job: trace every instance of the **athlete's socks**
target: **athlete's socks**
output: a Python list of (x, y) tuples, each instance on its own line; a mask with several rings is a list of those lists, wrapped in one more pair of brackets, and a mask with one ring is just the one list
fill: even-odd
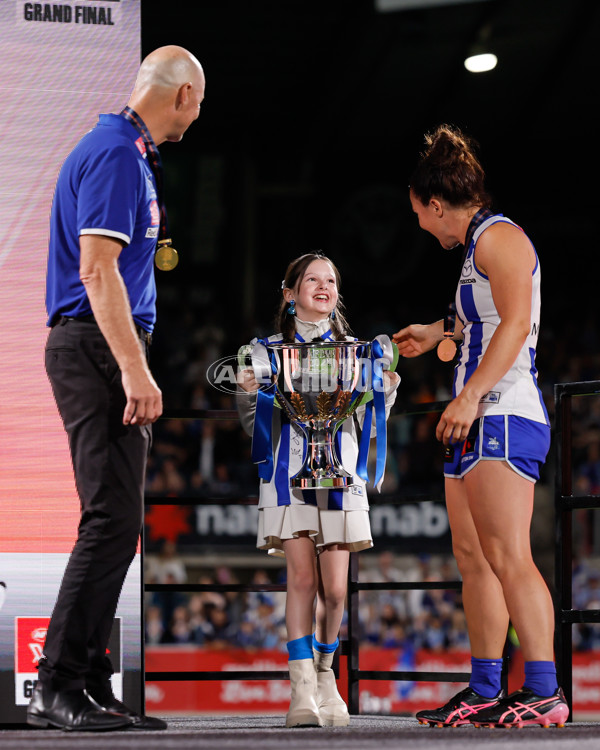
[(500, 690), (501, 686), (501, 681), (502, 659), (481, 659), (472, 657), (471, 662), (472, 670), (469, 685), (474, 691), (486, 698), (492, 698), (496, 696)]
[(288, 642), (287, 647), (289, 655), (289, 661), (304, 659), (313, 659), (312, 642), (312, 635), (308, 635)]
[(550, 661), (526, 661), (524, 665), (525, 675), (524, 685), (523, 686), (533, 691), (533, 693), (542, 697), (548, 697), (556, 693), (558, 686), (556, 675), (556, 667), (554, 662)]
[(336, 651), (339, 645), (339, 637), (333, 643), (329, 644), (325, 644), (320, 642), (316, 640), (314, 633), (312, 639), (312, 646), (317, 652), (324, 653), (332, 653)]

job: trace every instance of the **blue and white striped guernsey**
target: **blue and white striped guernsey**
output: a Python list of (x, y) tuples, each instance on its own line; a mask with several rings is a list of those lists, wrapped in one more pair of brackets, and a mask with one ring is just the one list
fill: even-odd
[[(500, 321), (494, 302), (488, 277), (477, 268), (474, 257), (477, 242), (482, 233), (494, 223), (503, 222), (518, 226), (500, 214), (490, 217), (478, 226), (467, 250), (455, 298), (457, 314), (464, 326), (458, 362), (455, 369), (453, 396), (458, 395), (479, 364)], [(540, 322), (540, 264), (536, 254), (536, 265), (532, 275), (532, 291), (530, 332), (513, 365), (500, 381), (481, 399), (477, 416), (497, 414), (518, 416), (549, 425), (548, 416), (537, 381), (535, 358)]]

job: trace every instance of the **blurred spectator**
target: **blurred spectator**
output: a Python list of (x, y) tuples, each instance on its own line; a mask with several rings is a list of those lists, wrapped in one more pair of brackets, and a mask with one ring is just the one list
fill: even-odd
[(161, 642), (167, 644), (186, 644), (190, 642), (192, 633), (190, 625), (190, 615), (187, 606), (182, 604), (176, 607), (173, 612), (167, 628), (163, 635)]
[[(152, 594), (149, 604), (150, 607), (158, 607), (162, 615), (162, 622), (164, 630), (168, 631), (171, 627), (173, 623), (173, 617), (176, 610), (181, 607), (186, 607), (187, 603), (187, 598), (184, 593), (174, 590), (172, 591), (159, 591)], [(177, 583), (172, 573), (167, 572), (160, 583), (169, 584), (173, 584)]]
[(441, 617), (436, 615), (430, 615), (428, 619), (427, 624), (422, 633), (422, 647), (434, 651), (441, 652), (445, 650), (448, 644), (446, 633), (443, 621)]
[(182, 560), (178, 555), (175, 543), (169, 540), (165, 540), (158, 555), (148, 556), (145, 559), (145, 569), (146, 581), (158, 583), (185, 583), (187, 580), (187, 574), (185, 566)]
[(163, 621), (163, 617), (161, 607), (154, 605), (146, 607), (145, 618), (145, 641), (146, 645), (155, 645), (163, 642), (163, 638), (165, 631), (165, 627)]
[(464, 611), (462, 608), (455, 608), (452, 612), (448, 629), (447, 630), (447, 648), (451, 651), (470, 651), (470, 644)]
[(235, 641), (236, 629), (236, 624), (231, 622), (226, 610), (213, 606), (207, 607), (208, 619), (208, 626), (206, 632), (206, 641), (211, 647), (221, 649), (226, 647)]
[[(227, 601), (225, 596), (223, 593), (216, 591), (204, 591), (196, 595), (205, 608), (210, 607), (215, 607), (219, 609), (225, 609), (227, 605)], [(206, 572), (198, 578), (198, 583), (204, 585), (212, 585), (216, 584), (215, 578)]]

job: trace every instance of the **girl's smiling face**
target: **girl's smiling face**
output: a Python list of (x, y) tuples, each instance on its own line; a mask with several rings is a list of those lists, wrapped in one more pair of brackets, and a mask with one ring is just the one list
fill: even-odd
[(326, 260), (315, 259), (307, 268), (293, 290), (288, 289), (284, 290), (285, 297), (288, 302), (294, 299), (296, 303), (296, 314), (299, 319), (309, 322), (317, 322), (330, 315), (336, 306), (338, 299), (338, 292), (335, 272), (330, 264)]

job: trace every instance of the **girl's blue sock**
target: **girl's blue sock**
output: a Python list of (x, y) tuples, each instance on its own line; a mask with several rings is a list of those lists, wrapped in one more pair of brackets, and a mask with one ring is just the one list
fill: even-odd
[(558, 687), (555, 663), (551, 661), (526, 661), (524, 665), (525, 674), (524, 687), (528, 688), (541, 697), (548, 697), (556, 693)]
[(289, 655), (289, 661), (304, 659), (313, 659), (312, 642), (312, 635), (308, 635), (288, 642), (287, 647)]
[(492, 698), (496, 696), (500, 690), (501, 684), (502, 659), (481, 659), (472, 657), (471, 662), (472, 670), (469, 685), (474, 691), (486, 698)]
[(312, 639), (312, 646), (317, 652), (324, 653), (332, 653), (336, 651), (339, 645), (339, 637), (333, 643), (329, 644), (320, 643), (320, 642), (316, 640), (314, 633)]

